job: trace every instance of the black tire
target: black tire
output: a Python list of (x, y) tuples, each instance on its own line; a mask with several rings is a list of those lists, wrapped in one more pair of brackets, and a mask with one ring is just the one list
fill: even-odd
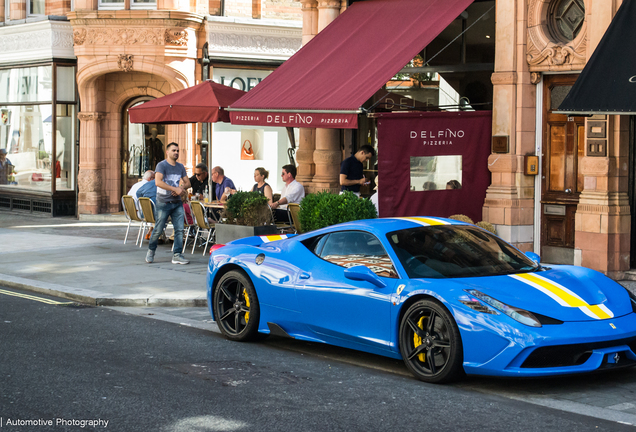
[(438, 302), (433, 300), (420, 300), (409, 307), (402, 319), (399, 333), (400, 351), (407, 368), (420, 380), (431, 383), (441, 383), (453, 381), (464, 375), (462, 364), (463, 360), (463, 351), (461, 339), (458, 328), (453, 318), (446, 308)]
[(249, 341), (257, 339), (260, 315), (260, 309), (258, 299), (253, 285), (248, 276), (236, 269), (223, 275), (217, 283), (212, 297), (215, 316), (217, 324), (222, 334), (229, 339), (236, 341)]

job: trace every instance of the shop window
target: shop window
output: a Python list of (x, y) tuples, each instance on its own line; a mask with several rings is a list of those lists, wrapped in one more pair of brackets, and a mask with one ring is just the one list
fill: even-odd
[(76, 105), (58, 104), (56, 106), (56, 163), (54, 168), (54, 172), (56, 180), (56, 190), (74, 190), (75, 186), (74, 184), (75, 150), (75, 141), (76, 141), (74, 125), (75, 113)]
[(75, 66), (57, 66), (56, 102), (76, 102), (75, 79)]
[(51, 164), (53, 151), (52, 110), (52, 104), (42, 105), (0, 106), (0, 149), (6, 150), (6, 158), (11, 167), (3, 169), (1, 173), (0, 184), (3, 184), (42, 191), (51, 192)]
[(410, 189), (413, 191), (426, 191), (448, 189), (461, 189), (462, 185), (462, 155), (453, 155), (451, 156), (437, 156), (415, 157), (410, 157)]

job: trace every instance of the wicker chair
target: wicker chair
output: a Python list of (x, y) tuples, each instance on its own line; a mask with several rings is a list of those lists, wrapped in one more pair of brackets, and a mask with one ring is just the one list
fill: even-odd
[(122, 206), (124, 210), (125, 215), (129, 222), (127, 228), (125, 237), (124, 244), (126, 243), (130, 228), (133, 223), (139, 223), (139, 231), (135, 245), (139, 242), (140, 236), (142, 229), (145, 225), (145, 220), (141, 219), (138, 215), (138, 209), (133, 197), (130, 195), (123, 195), (122, 198)]
[(215, 232), (215, 225), (208, 222), (204, 205), (198, 201), (192, 201), (191, 203), (192, 213), (194, 217), (195, 226), (198, 228), (194, 237), (194, 242), (192, 250), (192, 255), (196, 247), (197, 241), (199, 237), (199, 233), (203, 234), (207, 231), (208, 235), (203, 250), (203, 256), (206, 253), (210, 239)]
[(296, 203), (288, 203), (288, 209), (293, 226), (294, 231), (299, 234), (303, 232), (301, 225), (299, 214), (300, 210), (300, 204)]
[(141, 249), (144, 240), (146, 228), (154, 228), (156, 223), (155, 216), (155, 205), (150, 198), (144, 197), (140, 197), (139, 202), (144, 218), (144, 223), (141, 237), (139, 246)]

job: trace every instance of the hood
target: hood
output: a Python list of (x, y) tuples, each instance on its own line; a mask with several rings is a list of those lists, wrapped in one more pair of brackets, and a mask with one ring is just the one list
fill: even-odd
[(511, 275), (476, 278), (457, 279), (453, 281), (467, 289), (476, 289), (506, 304), (563, 321), (591, 321), (607, 319), (625, 315), (632, 312), (631, 303), (627, 291), (616, 282), (597, 272), (586, 268), (570, 266), (556, 266), (551, 269), (544, 271)]

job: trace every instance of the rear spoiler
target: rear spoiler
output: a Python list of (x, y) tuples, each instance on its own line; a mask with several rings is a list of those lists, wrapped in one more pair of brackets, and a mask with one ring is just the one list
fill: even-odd
[(286, 239), (294, 236), (297, 234), (284, 234), (280, 235), (273, 235), (253, 236), (235, 240), (226, 244), (239, 245), (247, 245), (258, 246), (275, 241)]

